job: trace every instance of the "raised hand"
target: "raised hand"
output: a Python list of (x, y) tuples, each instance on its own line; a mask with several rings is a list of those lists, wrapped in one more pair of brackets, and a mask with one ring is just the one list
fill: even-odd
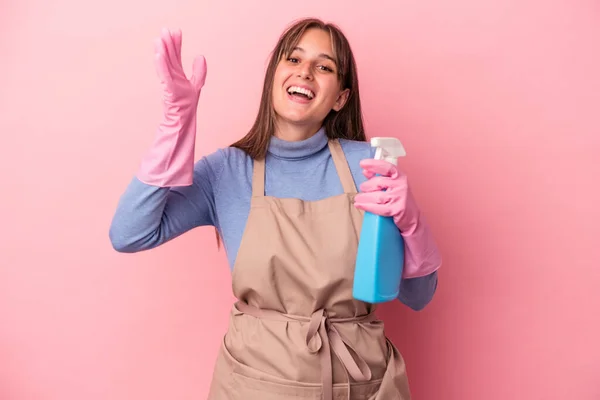
[(199, 55), (194, 59), (191, 78), (187, 78), (183, 68), (181, 59), (182, 33), (179, 29), (171, 31), (166, 28), (162, 30), (161, 35), (155, 42), (155, 67), (162, 87), (164, 91), (164, 98), (167, 108), (174, 106), (186, 110), (196, 106), (198, 101), (201, 90), (205, 82), (207, 69), (205, 57)]
[(148, 184), (164, 187), (181, 186), (190, 186), (193, 181), (194, 155), (196, 131), (196, 121), (197, 107), (201, 90), (205, 83), (207, 68), (204, 56), (198, 56), (194, 59), (191, 77), (188, 79), (184, 71), (181, 60), (182, 34), (180, 30), (174, 30), (162, 29), (160, 37), (155, 40), (155, 66), (163, 92), (163, 117), (159, 125), (154, 144), (143, 159), (137, 174), (138, 179)]

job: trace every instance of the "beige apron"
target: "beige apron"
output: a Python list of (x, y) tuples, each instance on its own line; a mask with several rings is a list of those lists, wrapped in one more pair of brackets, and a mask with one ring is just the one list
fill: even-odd
[(275, 198), (264, 195), (265, 165), (263, 160), (254, 162), (251, 208), (233, 272), (233, 293), (239, 301), (234, 305), (230, 318), (230, 324), (219, 353), (208, 398), (212, 400), (350, 399), (381, 400), (410, 400), (410, 395), (403, 358), (395, 347), (385, 336), (383, 323), (374, 316), (374, 306), (352, 299), (352, 287), (355, 258), (363, 214), (351, 204), (357, 191), (344, 154), (338, 140), (329, 141), (329, 148), (345, 193), (313, 202), (290, 198)]

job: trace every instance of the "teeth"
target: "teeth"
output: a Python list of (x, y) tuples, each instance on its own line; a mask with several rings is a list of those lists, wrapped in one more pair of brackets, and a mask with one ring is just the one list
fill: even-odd
[(310, 99), (314, 98), (314, 93), (311, 91), (307, 89), (302, 88), (297, 86), (292, 86), (286, 91), (291, 94), (296, 93), (300, 93), (305, 95)]

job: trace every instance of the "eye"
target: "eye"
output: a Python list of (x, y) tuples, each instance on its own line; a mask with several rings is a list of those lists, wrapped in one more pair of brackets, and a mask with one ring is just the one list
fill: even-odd
[(321, 65), (317, 67), (327, 72), (333, 72), (333, 69), (325, 65)]
[(297, 63), (298, 61), (298, 59), (294, 57), (288, 57), (288, 61), (293, 63)]

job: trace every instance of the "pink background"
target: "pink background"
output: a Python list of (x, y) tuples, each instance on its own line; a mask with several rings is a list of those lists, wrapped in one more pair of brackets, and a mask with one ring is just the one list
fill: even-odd
[(199, 105), (198, 156), (228, 144), (246, 132), (256, 113), (268, 52), (288, 21), (309, 14), (336, 21), (347, 33), (356, 52), (369, 135), (399, 135), (409, 152), (402, 164), (438, 238), (444, 259), (439, 290), (431, 306), (418, 314), (396, 303), (382, 308), (390, 334), (406, 357), (415, 400), (600, 399), (600, 249), (599, 175), (600, 169), (600, 4), (593, 0), (533, 1), (513, 0), (379, 1), (377, 7), (349, 6), (347, 1), (245, 1), (3, 0), (0, 28), (0, 108), (2, 191), (0, 257), (0, 400), (204, 399), (218, 345), (225, 330), (231, 298), (225, 255), (216, 250), (212, 228), (198, 229), (154, 251), (133, 255), (117, 254), (111, 247), (107, 233), (115, 205), (152, 138), (160, 116), (160, 94), (153, 66), (153, 39), (163, 25), (184, 29), (184, 57), (188, 71), (193, 56), (201, 51), (208, 59), (208, 80)]

